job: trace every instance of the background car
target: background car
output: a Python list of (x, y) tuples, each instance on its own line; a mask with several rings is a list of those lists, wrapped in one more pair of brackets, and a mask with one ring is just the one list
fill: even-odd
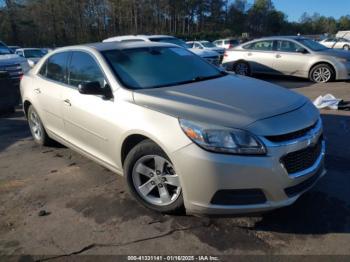
[(237, 39), (232, 39), (232, 38), (230, 39), (220, 39), (213, 42), (214, 45), (218, 47), (226, 49), (230, 49), (235, 47), (239, 45), (240, 43), (241, 42)]
[(209, 62), (213, 64), (218, 66), (221, 62), (221, 58), (219, 53), (211, 50), (204, 50), (193, 48), (191, 48), (182, 40), (172, 36), (162, 35), (125, 35), (127, 36), (122, 36), (112, 37), (104, 40), (103, 42), (114, 42), (112, 41), (121, 42), (137, 42), (137, 41), (156, 42), (171, 43), (182, 47), (188, 49), (199, 56), (205, 59)]
[(39, 48), (22, 48), (16, 50), (16, 54), (27, 59), (28, 63), (31, 67), (35, 67), (33, 66), (46, 54)]
[(0, 114), (3, 113), (7, 113), (14, 112), (15, 108), (15, 107), (18, 103), (19, 96), (17, 90), (14, 88), (13, 83), (8, 72), (6, 71), (0, 71)]
[(327, 82), (333, 80), (345, 80), (350, 79), (350, 52), (340, 50), (330, 49), (313, 40), (299, 36), (291, 36), (287, 37), (271, 37), (254, 40), (241, 45), (234, 49), (226, 50), (224, 57), (223, 66), (227, 69), (243, 75), (249, 75), (255, 73), (270, 74), (287, 75), (308, 78), (312, 81), (317, 82)]
[(350, 49), (350, 40), (343, 38), (338, 38), (334, 37), (336, 38), (327, 38), (319, 42), (323, 45), (329, 48), (333, 48), (342, 49), (349, 51)]
[(225, 52), (225, 48), (219, 47), (218, 47), (211, 42), (207, 41), (190, 41), (185, 43), (191, 48), (205, 50), (209, 50), (218, 52), (219, 54), (223, 56), (224, 52)]
[(22, 48), (19, 46), (8, 46), (8, 48), (13, 52), (11, 53), (15, 53), (16, 50)]
[[(10, 79), (11, 83), (11, 88), (14, 88), (17, 98), (17, 102), (19, 102), (20, 98), (19, 88), (20, 80), (24, 73), (28, 72), (30, 69), (30, 67), (26, 59), (15, 54), (8, 48), (6, 44), (0, 41), (0, 71), (7, 73)], [(3, 84), (8, 82), (4, 80), (3, 80)]]

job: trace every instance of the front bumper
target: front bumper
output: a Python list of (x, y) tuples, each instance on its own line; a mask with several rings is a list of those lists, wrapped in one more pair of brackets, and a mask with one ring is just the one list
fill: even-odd
[[(312, 133), (312, 136), (308, 135), (304, 137), (284, 143), (273, 143), (266, 140), (264, 142), (269, 153), (265, 156), (243, 156), (219, 154), (208, 152), (193, 144), (187, 146), (174, 153), (172, 157), (175, 164), (176, 170), (180, 175), (185, 205), (187, 213), (224, 214), (251, 213), (265, 211), (290, 205), (296, 201), (302, 194), (313, 186), (326, 173), (324, 166), (325, 144), (322, 137), (322, 128), (320, 122)], [(317, 159), (312, 166), (297, 173), (289, 174), (284, 166), (281, 162), (281, 158), (287, 154), (293, 152), (306, 148), (316, 141), (322, 141), (322, 149)], [(260, 190), (266, 198), (264, 202), (244, 204), (219, 204), (213, 203), (213, 197), (219, 191), (227, 190), (249, 190)]]
[(350, 78), (350, 62), (346, 63), (339, 63), (336, 67), (336, 80), (349, 80)]

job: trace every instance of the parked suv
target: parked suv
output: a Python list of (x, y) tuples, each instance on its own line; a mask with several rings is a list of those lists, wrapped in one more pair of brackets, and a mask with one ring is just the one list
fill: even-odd
[(132, 195), (146, 207), (162, 212), (178, 212), (185, 209), (188, 213), (239, 213), (268, 210), (292, 204), (325, 174), (324, 163), (325, 148), (320, 113), (307, 98), (289, 90), (262, 81), (227, 73), (208, 63), (188, 50), (172, 44), (146, 42), (119, 43), (113, 42), (82, 45), (57, 49), (38, 62), (37, 66), (22, 78), (21, 87), (24, 108), (35, 143), (46, 146), (53, 139), (75, 150), (117, 173), (123, 174)]
[(175, 44), (184, 48), (188, 49), (199, 56), (205, 59), (209, 62), (215, 65), (219, 65), (221, 62), (221, 57), (219, 53), (215, 51), (211, 50), (202, 50), (195, 48), (190, 47), (183, 41), (182, 40), (172, 36), (162, 35), (126, 35), (128, 36), (124, 36), (112, 37), (105, 40), (102, 42), (133, 42), (138, 41), (155, 42), (159, 42)]
[(8, 73), (9, 77), (12, 82), (13, 87), (16, 91), (19, 98), (19, 83), (22, 76), (22, 75), (30, 69), (29, 65), (26, 59), (21, 57), (16, 54), (13, 53), (4, 43), (0, 41), (0, 71)]

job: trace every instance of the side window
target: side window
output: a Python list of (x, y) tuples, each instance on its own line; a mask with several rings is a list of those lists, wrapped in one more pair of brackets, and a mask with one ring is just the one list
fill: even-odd
[(216, 41), (215, 44), (221, 46), (222, 45), (222, 41), (220, 40), (221, 41)]
[(61, 82), (63, 83), (67, 83), (67, 79), (66, 75), (67, 71), (67, 61), (70, 53), (68, 52), (63, 52), (61, 53), (55, 54), (48, 58), (46, 72), (46, 77), (55, 81)]
[(47, 61), (44, 62), (46, 63), (44, 63), (39, 71), (39, 74), (42, 76), (46, 77), (47, 75)]
[(268, 51), (272, 51), (273, 49), (273, 42), (272, 40), (269, 40), (265, 41), (260, 41), (253, 43), (252, 43), (246, 48), (249, 49), (255, 50)]
[(187, 44), (189, 48), (193, 48), (194, 47), (194, 43), (192, 42), (191, 42), (187, 43)]
[(69, 67), (69, 85), (77, 87), (79, 84), (96, 81), (100, 82), (101, 87), (104, 87), (105, 78), (100, 68), (92, 56), (84, 52), (73, 52), (71, 60)]
[(278, 42), (277, 40), (277, 51), (286, 52), (298, 52), (296, 51), (302, 47), (293, 42), (289, 41), (283, 41), (279, 40)]
[(200, 44), (196, 43), (194, 44), (194, 48), (200, 49), (201, 48)]

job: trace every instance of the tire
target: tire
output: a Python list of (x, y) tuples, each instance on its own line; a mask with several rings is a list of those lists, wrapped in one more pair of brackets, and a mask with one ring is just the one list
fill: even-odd
[(343, 48), (344, 50), (349, 51), (350, 50), (350, 46), (348, 45), (344, 45)]
[(133, 197), (144, 206), (155, 211), (165, 213), (183, 213), (185, 212), (182, 190), (178, 176), (175, 171), (170, 160), (163, 150), (151, 140), (144, 140), (135, 146), (128, 154), (124, 163), (124, 175), (130, 192)]
[(37, 112), (32, 105), (30, 105), (27, 112), (28, 123), (30, 128), (30, 130), (35, 142), (36, 143), (41, 146), (47, 146), (53, 144), (53, 140), (48, 136), (40, 118)]
[(335, 78), (335, 74), (334, 70), (330, 65), (326, 64), (319, 64), (315, 66), (310, 70), (310, 72), (309, 77), (310, 81), (317, 83), (326, 83), (334, 80)]
[(248, 63), (243, 61), (239, 61), (234, 64), (233, 63), (232, 71), (239, 75), (248, 76), (252, 75), (251, 74), (251, 70), (250, 67)]

